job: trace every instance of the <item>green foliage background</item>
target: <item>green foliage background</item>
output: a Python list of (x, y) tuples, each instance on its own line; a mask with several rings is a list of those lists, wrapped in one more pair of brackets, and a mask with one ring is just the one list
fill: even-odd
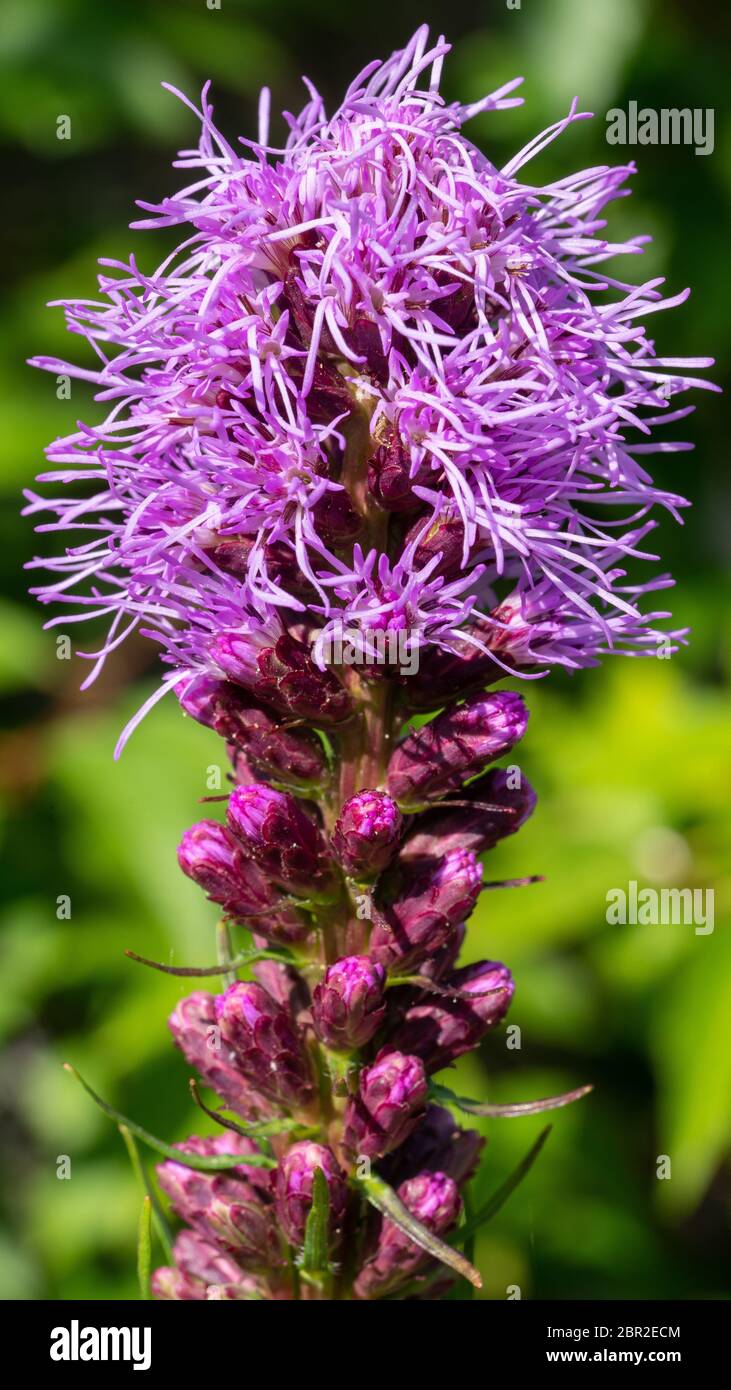
[[(468, 99), (524, 73), (526, 107), (476, 121), (473, 133), (498, 163), (565, 110), (574, 93), (598, 118), (571, 131), (530, 169), (537, 179), (627, 154), (639, 160), (633, 197), (617, 206), (611, 226), (619, 234), (650, 231), (655, 239), (641, 264), (622, 262), (623, 274), (667, 274), (672, 292), (692, 284), (691, 303), (655, 324), (660, 347), (675, 354), (715, 352), (722, 382), (730, 346), (727, 251), (731, 148), (722, 91), (730, 31), (719, 9), (663, 0), (524, 0), (522, 5), (371, 0), (365, 10), (325, 0), (223, 0), (219, 11), (200, 0), (5, 0), (0, 21), (0, 136), (8, 201), (4, 220), (0, 562), (7, 571), (0, 648), (2, 840), (4, 850), (0, 1093), (5, 1231), (0, 1240), (0, 1297), (134, 1297), (138, 1196), (119, 1135), (60, 1067), (68, 1057), (118, 1106), (169, 1139), (198, 1126), (186, 1090), (187, 1069), (170, 1044), (164, 1021), (180, 991), (178, 983), (126, 961), (124, 948), (182, 963), (207, 963), (212, 955), (215, 912), (178, 872), (173, 851), (221, 754), (217, 740), (163, 704), (148, 718), (117, 766), (110, 758), (118, 730), (155, 682), (155, 656), (140, 643), (115, 656), (89, 695), (77, 694), (84, 663), (59, 661), (37, 609), (24, 599), (23, 563), (40, 544), (17, 516), (19, 492), (40, 468), (43, 445), (94, 409), (78, 384), (69, 403), (56, 400), (54, 380), (23, 366), (31, 352), (75, 353), (47, 299), (94, 292), (94, 258), (129, 252), (134, 197), (154, 199), (178, 186), (169, 158), (197, 135), (190, 114), (158, 86), (164, 78), (194, 95), (205, 77), (214, 78), (217, 116), (229, 134), (254, 131), (257, 86), (270, 82), (274, 109), (297, 107), (299, 74), (306, 71), (331, 100), (364, 62), (401, 44), (423, 18), (454, 40), (446, 93)], [(728, 514), (728, 457), (722, 400), (700, 394), (690, 427), (698, 452), (659, 462), (661, 478), (696, 502), (683, 531), (663, 524), (658, 542), (679, 576), (675, 614), (694, 628), (692, 647), (671, 661), (609, 662), (601, 671), (531, 686), (532, 724), (520, 758), (541, 799), (531, 825), (491, 856), (489, 878), (542, 872), (541, 886), (486, 894), (469, 936), (469, 955), (507, 959), (519, 981), (511, 1020), (522, 1027), (522, 1050), (509, 1052), (497, 1036), (450, 1081), (462, 1093), (516, 1101), (593, 1080), (594, 1096), (558, 1116), (538, 1167), (478, 1243), (487, 1299), (500, 1299), (517, 1283), (524, 1297), (725, 1297), (730, 1288), (728, 1135), (731, 1112), (731, 940), (728, 932), (731, 729), (726, 688), (730, 644), (722, 569)], [(632, 100), (653, 107), (715, 107), (715, 152), (707, 158), (683, 147), (607, 150), (605, 110)], [(700, 937), (689, 927), (606, 926), (605, 892), (633, 880), (715, 888), (714, 934)], [(483, 1122), (489, 1142), (477, 1186), (487, 1196), (534, 1141), (539, 1120)], [(134, 234), (147, 265), (162, 257), (164, 243)], [(672, 1180), (656, 1179), (657, 1157), (671, 1157)], [(71, 140), (56, 139), (58, 115), (71, 116)], [(71, 1157), (71, 1181), (55, 1177), (60, 1154)], [(57, 897), (71, 896), (71, 920), (57, 918)]]

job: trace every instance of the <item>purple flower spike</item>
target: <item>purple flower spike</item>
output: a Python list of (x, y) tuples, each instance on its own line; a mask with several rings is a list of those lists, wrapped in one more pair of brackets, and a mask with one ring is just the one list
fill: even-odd
[(514, 992), (514, 985), (510, 971), (499, 962), (480, 962), (455, 971), (440, 982), (444, 990), (454, 989), (454, 995), (436, 996), (424, 994), (419, 1002), (408, 1009), (393, 1035), (394, 1046), (410, 1051), (421, 1057), (428, 1072), (433, 1073), (449, 1065), (461, 1055), (477, 1047), (484, 1036), (505, 1017)]
[(220, 681), (208, 676), (198, 676), (188, 682), (179, 697), (182, 708), (200, 723), (212, 728), (234, 748), (236, 755), (242, 754), (257, 774), (306, 789), (322, 783), (326, 768), (323, 746), (316, 736), (306, 731), (281, 729), (274, 714), (226, 681)]
[(354, 1050), (366, 1045), (382, 1025), (386, 1013), (384, 990), (386, 975), (384, 967), (367, 956), (352, 956), (340, 959), (327, 969), (323, 979), (314, 989), (312, 1007), (313, 1024), (318, 1037), (327, 1047), (338, 1050)]
[(345, 1115), (343, 1135), (343, 1148), (356, 1159), (382, 1157), (403, 1143), (420, 1119), (428, 1090), (423, 1064), (419, 1058), (389, 1049), (383, 1049), (370, 1067), (364, 1068), (360, 1075), (359, 1094), (348, 1102)]
[(290, 1244), (300, 1248), (304, 1242), (306, 1222), (312, 1205), (314, 1177), (318, 1168), (324, 1173), (329, 1195), (329, 1234), (331, 1250), (336, 1247), (341, 1237), (348, 1196), (346, 1180), (331, 1149), (317, 1143), (304, 1141), (292, 1145), (281, 1160), (277, 1170), (275, 1188), (276, 1211), (280, 1226)]
[(507, 754), (524, 735), (528, 720), (528, 713), (523, 699), (514, 692), (495, 692), (443, 713), (406, 737), (392, 755), (388, 769), (387, 788), (396, 801), (405, 809), (416, 809), (461, 788), (466, 781), (482, 772), (489, 763)]
[[(356, 1294), (361, 1300), (381, 1297), (423, 1270), (434, 1266), (428, 1255), (391, 1221), (384, 1219), (375, 1252), (366, 1262), (356, 1280), (354, 1288)], [(404, 1204), (423, 1226), (436, 1235), (443, 1235), (454, 1227), (458, 1221), (462, 1203), (454, 1180), (442, 1171), (421, 1174), (402, 1183), (397, 1192)]]
[(391, 861), (397, 849), (403, 829), (403, 817), (394, 800), (384, 791), (361, 790), (344, 803), (334, 828), (331, 841), (334, 853), (345, 873), (359, 881), (365, 882), (376, 877)]
[(238, 786), (230, 796), (227, 813), (228, 825), (247, 853), (273, 879), (285, 888), (306, 896), (326, 893), (332, 889), (332, 865), (324, 837), (293, 795), (259, 783)]
[(437, 863), (431, 864), (426, 872), (412, 881), (403, 895), (399, 897), (378, 917), (371, 934), (369, 949), (374, 958), (389, 968), (393, 967), (402, 973), (448, 945), (462, 923), (474, 909), (482, 887), (482, 868), (473, 852), (453, 848)]
[(225, 678), (243, 686), (258, 699), (289, 718), (300, 718), (324, 727), (344, 722), (352, 713), (352, 705), (349, 695), (331, 672), (319, 670), (305, 645), (275, 627), (273, 632), (252, 628), (250, 632), (230, 631), (218, 634), (210, 647), (210, 659)]
[(247, 858), (239, 840), (225, 827), (214, 821), (203, 821), (185, 832), (178, 850), (178, 861), (183, 871), (207, 893), (210, 900), (220, 905), (230, 916), (244, 920), (250, 919), (258, 932), (272, 941), (282, 944), (294, 943), (304, 940), (310, 932), (310, 924), (295, 908), (281, 903), (281, 890), (276, 889), (256, 863)]
[(287, 1010), (276, 1002), (260, 984), (253, 982), (237, 982), (216, 998), (216, 1013), (223, 1043), (229, 1047), (231, 1061), (259, 1095), (279, 1106), (300, 1110), (307, 1106), (312, 1096), (312, 1076), (303, 1043)]

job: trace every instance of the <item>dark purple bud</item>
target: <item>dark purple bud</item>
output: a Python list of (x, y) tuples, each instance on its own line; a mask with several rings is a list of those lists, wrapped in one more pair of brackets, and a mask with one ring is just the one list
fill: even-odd
[(385, 1178), (393, 1185), (422, 1172), (445, 1172), (459, 1187), (474, 1175), (485, 1141), (476, 1131), (461, 1129), (449, 1111), (440, 1106), (429, 1105), (423, 1118), (401, 1148), (387, 1159), (383, 1171)]
[(312, 509), (313, 523), (318, 534), (324, 541), (335, 546), (346, 544), (357, 537), (363, 527), (363, 520), (354, 507), (346, 488), (335, 490), (329, 490), (324, 493)]
[(429, 467), (423, 465), (413, 478), (410, 474), (411, 466), (410, 451), (395, 434), (389, 442), (380, 446), (371, 459), (368, 470), (368, 486), (373, 499), (386, 511), (397, 513), (405, 513), (417, 510), (425, 504), (413, 491), (414, 486), (424, 482), (430, 473)]
[(216, 998), (216, 1012), (223, 1042), (230, 1048), (230, 1059), (256, 1091), (280, 1107), (300, 1109), (308, 1104), (312, 1095), (312, 1077), (303, 1042), (290, 1015), (256, 982), (237, 982)]
[(383, 386), (388, 382), (389, 374), (388, 360), (383, 348), (380, 330), (375, 322), (365, 317), (357, 317), (352, 328), (346, 331), (345, 336), (348, 346), (365, 359), (366, 370)]
[(197, 1171), (169, 1159), (157, 1167), (159, 1184), (180, 1217), (206, 1239), (236, 1254), (237, 1259), (258, 1265), (279, 1265), (283, 1260), (268, 1183), (262, 1183), (260, 1170), (245, 1166), (245, 1156), (257, 1150), (251, 1142), (229, 1131), (211, 1138), (192, 1137), (176, 1147), (187, 1153), (203, 1155), (242, 1153), (242, 1164), (217, 1174)]
[(278, 719), (268, 710), (231, 683), (201, 674), (189, 680), (180, 696), (180, 703), (185, 711), (199, 722), (211, 728), (242, 752), (250, 765), (259, 775), (303, 787), (321, 784), (326, 770), (324, 751), (320, 740), (306, 730), (288, 730), (280, 728)]
[(205, 1301), (207, 1296), (207, 1287), (204, 1282), (188, 1275), (173, 1267), (160, 1267), (153, 1272), (151, 1279), (151, 1291), (154, 1298), (161, 1301)]
[(364, 1157), (373, 1158), (382, 1157), (403, 1143), (421, 1117), (428, 1090), (424, 1068), (420, 1059), (394, 1050), (381, 1050), (372, 1065), (361, 1070), (358, 1096), (349, 1100), (345, 1111), (343, 1141), (345, 1151), (357, 1158)]
[(204, 1082), (216, 1092), (231, 1110), (249, 1120), (271, 1116), (273, 1107), (257, 1094), (231, 1062), (228, 1047), (222, 1044), (216, 1013), (214, 995), (198, 990), (178, 1003), (167, 1022), (175, 1042), (191, 1067), (197, 1070)]
[(371, 1040), (382, 1024), (385, 1016), (385, 1003), (384, 990), (386, 975), (385, 968), (366, 955), (343, 957), (326, 970), (323, 980), (314, 988), (312, 1004), (312, 1018), (318, 1038), (328, 1047), (337, 1050), (353, 1050), (362, 1047)]
[(301, 718), (317, 726), (327, 726), (342, 722), (352, 714), (352, 703), (349, 695), (331, 671), (322, 671), (315, 664), (306, 646), (287, 634), (245, 633), (231, 631), (220, 634), (211, 645), (210, 655), (223, 676), (247, 689), (257, 698), (291, 719)]
[(294, 796), (260, 783), (237, 786), (230, 795), (227, 813), (228, 826), (250, 856), (270, 878), (290, 890), (305, 895), (322, 895), (333, 889), (333, 865), (324, 839), (319, 829)]
[(428, 1072), (433, 1073), (449, 1065), (460, 1056), (478, 1046), (484, 1036), (505, 1017), (514, 992), (514, 984), (509, 970), (499, 962), (479, 962), (454, 972), (440, 983), (444, 989), (454, 989), (454, 995), (436, 996), (425, 993), (418, 1002), (408, 1009), (393, 1035), (394, 1046), (408, 1050), (421, 1057)]
[(478, 619), (457, 636), (452, 651), (430, 645), (421, 654), (418, 673), (401, 677), (404, 701), (409, 708), (415, 710), (431, 710), (440, 705), (452, 703), (505, 678), (506, 670), (496, 663), (492, 655), (496, 628), (482, 619)]
[(359, 881), (367, 881), (376, 877), (391, 861), (397, 849), (403, 830), (403, 818), (395, 802), (387, 793), (375, 790), (361, 790), (344, 803), (333, 831), (331, 842), (334, 853), (345, 873)]
[(451, 791), (460, 790), (465, 782), (481, 773), (489, 763), (507, 754), (522, 737), (528, 723), (528, 712), (521, 696), (513, 692), (494, 692), (442, 713), (425, 725), (409, 734), (395, 750), (388, 765), (387, 790), (404, 809), (417, 809)]
[(260, 933), (281, 944), (293, 943), (304, 939), (310, 932), (309, 923), (292, 907), (281, 904), (281, 890), (277, 890), (257, 864), (248, 858), (239, 840), (225, 827), (214, 821), (203, 821), (186, 831), (178, 848), (178, 861), (183, 871), (207, 893), (210, 900), (222, 906), (229, 915), (244, 920), (251, 918)]
[(426, 526), (422, 520), (416, 521), (406, 535), (404, 544), (406, 548), (418, 538), (413, 555), (413, 568), (417, 571), (438, 556), (440, 561), (429, 574), (432, 579), (439, 575), (445, 578), (455, 578), (465, 566), (464, 547), (464, 525), (460, 517), (440, 516)]
[[(474, 806), (435, 810), (419, 818), (415, 828), (402, 845), (399, 854), (399, 865), (409, 866), (435, 859), (460, 846), (480, 854), (492, 848), (502, 839), (516, 832), (532, 814), (536, 803), (536, 795), (526, 778), (514, 770), (494, 768), (465, 793), (476, 802)], [(514, 785), (517, 774), (519, 785)]]
[(454, 848), (437, 864), (432, 863), (426, 873), (413, 879), (403, 893), (376, 920), (371, 936), (369, 949), (374, 958), (389, 968), (396, 966), (401, 974), (449, 944), (457, 930), (473, 910), (481, 890), (482, 868), (475, 855), (468, 851)]
[[(366, 1299), (379, 1298), (434, 1264), (429, 1256), (396, 1225), (384, 1217), (375, 1253), (366, 1261), (353, 1287), (357, 1297)], [(420, 1174), (403, 1182), (398, 1189), (398, 1196), (415, 1218), (433, 1234), (442, 1236), (456, 1225), (461, 1211), (461, 1201), (456, 1184), (451, 1177), (441, 1171)]]
[(340, 1238), (347, 1205), (348, 1191), (345, 1177), (331, 1149), (308, 1140), (292, 1145), (279, 1163), (276, 1175), (275, 1190), (276, 1211), (279, 1223), (291, 1245), (300, 1247), (304, 1244), (306, 1223), (312, 1206), (314, 1177), (318, 1168), (322, 1170), (328, 1187), (329, 1205), (329, 1232), (330, 1248), (334, 1250)]

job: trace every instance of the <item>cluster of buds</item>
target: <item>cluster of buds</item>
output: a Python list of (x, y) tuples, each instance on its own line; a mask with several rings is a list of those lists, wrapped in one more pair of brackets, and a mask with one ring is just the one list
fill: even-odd
[[(175, 1244), (176, 1266), (156, 1272), (154, 1288), (158, 1298), (285, 1298), (328, 1295), (361, 1298), (433, 1296), (444, 1288), (445, 1269), (390, 1213), (364, 1220), (363, 1174), (388, 1182), (401, 1211), (435, 1239), (449, 1234), (461, 1217), (460, 1189), (474, 1172), (482, 1141), (429, 1101), (430, 1077), (482, 1042), (504, 1019), (514, 990), (509, 969), (493, 960), (456, 967), (468, 920), (484, 887), (481, 855), (517, 829), (534, 808), (534, 794), (523, 777), (493, 763), (511, 752), (526, 727), (523, 699), (509, 691), (467, 695), (384, 751), (377, 786), (357, 787), (358, 770), (370, 756), (369, 731), (357, 686), (347, 693), (353, 707), (343, 734), (331, 731), (331, 754), (316, 777), (308, 759), (321, 744), (309, 727), (292, 728), (275, 699), (257, 704), (228, 671), (226, 681), (202, 678), (183, 689), (182, 706), (225, 739), (235, 770), (245, 758), (249, 781), (234, 781), (223, 823), (206, 820), (186, 831), (179, 849), (180, 866), (221, 908), (231, 930), (247, 925), (266, 958), (252, 963), (254, 979), (238, 979), (216, 995), (199, 990), (179, 1002), (169, 1021), (176, 1044), (229, 1115), (245, 1121), (256, 1140), (226, 1130), (217, 1140), (190, 1140), (191, 1151), (242, 1153), (242, 1163), (222, 1174), (198, 1173), (169, 1160), (160, 1169), (162, 1186), (188, 1228)], [(306, 1271), (307, 1233), (319, 1185), (327, 1207), (327, 1283)], [(270, 1168), (246, 1167), (253, 1150), (271, 1157)], [(407, 710), (409, 698), (393, 681), (394, 700)], [(365, 898), (370, 908), (365, 920), (356, 910)]]

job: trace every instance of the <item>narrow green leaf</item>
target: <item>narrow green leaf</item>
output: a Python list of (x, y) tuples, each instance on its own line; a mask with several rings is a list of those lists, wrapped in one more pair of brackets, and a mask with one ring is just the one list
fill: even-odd
[[(477, 1288), (483, 1287), (480, 1273), (464, 1256), (426, 1229), (412, 1214), (389, 1185), (374, 1174), (360, 1183), (370, 1203), (397, 1226), (428, 1254), (451, 1268)], [(457, 1234), (465, 1230), (464, 1226)]]
[(324, 1171), (318, 1167), (313, 1174), (313, 1196), (312, 1205), (306, 1221), (305, 1237), (301, 1267), (303, 1273), (313, 1276), (327, 1274), (329, 1269), (329, 1193)]
[(282, 1118), (271, 1121), (255, 1122), (241, 1124), (208, 1107), (202, 1100), (196, 1080), (192, 1077), (189, 1084), (192, 1097), (195, 1103), (203, 1112), (220, 1125), (242, 1136), (254, 1139), (265, 1139), (272, 1135), (297, 1132), (297, 1138), (315, 1137), (319, 1132), (319, 1127), (308, 1127), (291, 1118)]
[(132, 960), (169, 975), (188, 978), (198, 978), (231, 974), (231, 982), (235, 982), (235, 971), (260, 960), (270, 959), (278, 961), (283, 964), (295, 965), (295, 958), (290, 952), (282, 950), (254, 950), (240, 953), (237, 957), (220, 960), (216, 965), (204, 967), (177, 967), (143, 957), (131, 950), (126, 950), (125, 955)]
[(138, 1234), (137, 1266), (141, 1300), (151, 1301), (152, 1295), (150, 1282), (151, 1272), (151, 1226), (152, 1202), (149, 1195), (144, 1195), (140, 1214)]
[(437, 1101), (442, 1101), (470, 1115), (484, 1117), (518, 1117), (535, 1114), (563, 1107), (582, 1098), (593, 1090), (593, 1085), (587, 1085), (561, 1095), (528, 1102), (500, 1105), (485, 1103), (458, 1096), (447, 1087), (432, 1081), (429, 1094)]
[(472, 1217), (447, 1238), (451, 1244), (466, 1244), (478, 1230), (497, 1213), (529, 1171), (539, 1154), (551, 1131), (551, 1125), (542, 1131), (533, 1147), (505, 1182)]
[(242, 1163), (251, 1166), (274, 1168), (278, 1165), (275, 1161), (263, 1155), (246, 1156), (226, 1154), (207, 1156), (189, 1154), (157, 1138), (115, 1109), (98, 1096), (73, 1066), (65, 1062), (64, 1068), (74, 1076), (102, 1111), (119, 1125), (124, 1125), (130, 1132), (147, 1145), (184, 1166), (203, 1171), (217, 1171), (230, 1168)]
[(148, 1181), (146, 1172), (133, 1136), (127, 1126), (120, 1124), (119, 1131), (124, 1141), (134, 1171), (144, 1195), (148, 1195), (152, 1203), (152, 1212), (154, 1224), (168, 1264), (173, 1264), (172, 1245), (172, 1237), (165, 1217), (159, 1202)]

